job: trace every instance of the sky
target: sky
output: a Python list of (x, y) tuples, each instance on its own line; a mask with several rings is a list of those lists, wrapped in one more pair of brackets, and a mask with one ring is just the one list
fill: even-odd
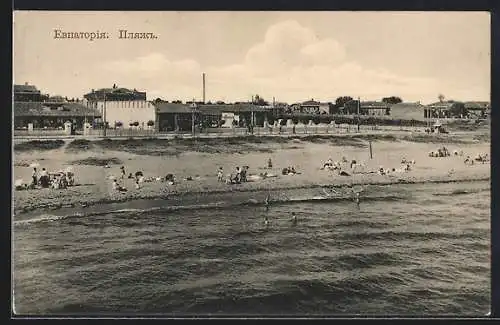
[[(187, 12), (85, 12), (16, 11), (13, 18), (13, 80), (15, 84), (32, 83), (44, 93), (79, 98), (92, 90), (115, 85), (147, 92), (148, 99), (183, 100), (202, 100), (202, 73), (206, 73), (206, 101), (245, 101), (257, 94), (269, 101), (298, 102), (312, 99), (331, 103), (339, 96), (359, 97), (363, 100), (378, 100), (390, 96), (398, 96), (408, 102), (430, 103), (437, 101), (439, 93), (453, 100), (490, 100), (490, 17), (488, 12)], [(107, 32), (109, 39), (55, 39), (55, 29), (67, 32)], [(120, 29), (132, 32), (149, 32), (157, 35), (157, 39), (118, 39)]]

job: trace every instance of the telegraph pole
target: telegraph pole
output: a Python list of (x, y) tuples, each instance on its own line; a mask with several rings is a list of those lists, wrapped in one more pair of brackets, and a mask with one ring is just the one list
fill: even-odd
[(357, 124), (358, 134), (360, 131), (360, 97), (358, 97), (357, 114)]
[(104, 91), (104, 95), (103, 110), (103, 117), (104, 127), (103, 136), (106, 137), (107, 128), (106, 117), (106, 91)]
[(193, 139), (195, 136), (195, 113), (196, 105), (195, 100), (193, 97), (192, 107), (191, 105), (192, 109), (192, 133)]
[(205, 104), (206, 96), (205, 98), (206, 94), (206, 87), (205, 74), (204, 72), (202, 76), (203, 80), (203, 104)]

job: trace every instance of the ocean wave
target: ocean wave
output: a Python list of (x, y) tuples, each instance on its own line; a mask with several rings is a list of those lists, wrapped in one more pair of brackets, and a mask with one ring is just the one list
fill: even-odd
[[(48, 215), (44, 214), (28, 219), (14, 221), (14, 225), (17, 226), (68, 219), (79, 217), (82, 218), (109, 215), (114, 215), (129, 214), (140, 215), (153, 213), (168, 213), (186, 210), (228, 209), (247, 206), (264, 206), (265, 202), (254, 199), (248, 199), (237, 202), (229, 201), (220, 201), (212, 203), (162, 206), (143, 208), (128, 208), (114, 209), (99, 211), (93, 211), (89, 212), (80, 210), (76, 213), (64, 215)], [(303, 203), (307, 203), (312, 202), (316, 203), (349, 202), (353, 200), (351, 196), (337, 196), (333, 197), (319, 196), (297, 196), (293, 197), (286, 197), (273, 200), (269, 203), (272, 205), (277, 205)], [(361, 198), (361, 205), (363, 202), (386, 201), (397, 201), (405, 198), (404, 196), (388, 195), (380, 196), (369, 196)]]
[(416, 240), (428, 240), (451, 239), (483, 239), (485, 234), (474, 232), (462, 233), (440, 232), (424, 232), (394, 231), (388, 231), (374, 232), (368, 231), (363, 233), (357, 232), (352, 232), (344, 233), (338, 236), (339, 239), (350, 240), (368, 241), (371, 242), (378, 240), (389, 241)]
[[(109, 204), (131, 202), (141, 200), (155, 200), (203, 195), (226, 195), (231, 196), (235, 194), (246, 193), (257, 193), (315, 189), (342, 189), (351, 191), (358, 187), (364, 188), (373, 186), (381, 188), (399, 185), (445, 184), (460, 183), (469, 183), (485, 181), (490, 181), (491, 177), (477, 177), (468, 179), (447, 179), (407, 180), (403, 179), (372, 182), (356, 182), (349, 184), (345, 183), (335, 184), (318, 184), (291, 186), (284, 188), (277, 187), (273, 188), (252, 188), (232, 186), (226, 189), (221, 190), (217, 189), (200, 191), (176, 192), (165, 195), (164, 193), (145, 196), (116, 198), (103, 198), (86, 202), (78, 202), (66, 204), (65, 207), (77, 207), (82, 204), (88, 207)], [(47, 204), (39, 205), (35, 204), (21, 208), (15, 208), (15, 214), (23, 214), (40, 209), (57, 209), (63, 206), (58, 203), (56, 204)], [(311, 200), (324, 201), (331, 198), (334, 200), (339, 198), (333, 196), (329, 196), (320, 194), (302, 200)], [(249, 200), (248, 204), (260, 204), (254, 200)], [(387, 200), (392, 199), (388, 196)], [(297, 200), (302, 201), (299, 197)], [(489, 192), (489, 189), (484, 190)]]
[(489, 188), (483, 188), (481, 189), (472, 189), (468, 190), (464, 189), (460, 189), (454, 190), (450, 192), (447, 192), (433, 193), (434, 196), (454, 196), (458, 195), (475, 194), (483, 192), (489, 192), (492, 190)]

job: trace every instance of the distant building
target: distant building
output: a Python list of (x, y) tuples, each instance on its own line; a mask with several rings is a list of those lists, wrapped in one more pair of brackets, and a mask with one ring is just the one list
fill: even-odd
[(41, 94), (37, 87), (26, 83), (25, 85), (13, 85), (13, 107), (14, 125), (15, 129), (28, 129), (28, 125), (32, 124), (34, 129), (53, 129), (62, 128), (65, 122), (71, 122), (75, 128), (82, 128), (85, 121), (92, 123), (96, 118), (100, 118), (100, 113), (78, 102), (68, 102), (63, 96), (50, 96)]
[(418, 102), (416, 103), (401, 103), (395, 104), (390, 106), (390, 117), (395, 119), (408, 120), (425, 120), (424, 112), (427, 107)]
[(359, 107), (359, 114), (364, 115), (379, 116), (390, 115), (390, 107), (387, 103), (372, 101), (368, 101), (360, 102), (357, 100), (352, 100), (345, 103), (343, 107), (340, 110), (341, 114), (354, 115), (358, 114), (358, 105)]
[(109, 127), (113, 127), (119, 124), (124, 128), (131, 128), (135, 122), (141, 128), (146, 128), (149, 121), (155, 121), (155, 105), (146, 99), (146, 92), (140, 92), (135, 89), (119, 88), (115, 85), (111, 88), (104, 88), (92, 91), (84, 95), (85, 104), (89, 107), (99, 110), (103, 118), (108, 123)]
[(465, 118), (466, 112), (465, 104), (461, 102), (455, 101), (451, 101), (438, 102), (427, 105), (427, 109), (424, 112), (424, 117), (432, 119), (435, 118), (450, 118), (454, 116), (458, 117), (461, 115)]
[(489, 102), (483, 101), (467, 101), (469, 102), (464, 102), (465, 108), (468, 112), (469, 115), (477, 117), (486, 117), (490, 114), (491, 110), (491, 105)]
[(13, 88), (13, 101), (22, 102), (39, 102), (43, 101), (41, 93), (34, 85), (30, 85), (27, 83), (23, 84), (25, 85), (14, 85)]
[(77, 128), (83, 128), (83, 123), (87, 121), (90, 123), (94, 120), (101, 117), (100, 112), (92, 109), (80, 103), (70, 102), (14, 102), (13, 106), (14, 116), (14, 125), (15, 129), (27, 129), (29, 124), (33, 124), (33, 128), (38, 129), (53, 129), (62, 128), (65, 122), (71, 122)]
[(202, 126), (203, 128), (216, 127), (232, 128), (237, 126), (244, 127), (251, 125), (258, 126), (263, 126), (266, 120), (273, 115), (273, 110), (272, 106), (261, 106), (250, 103), (220, 104), (190, 104), (160, 102), (156, 104), (156, 115), (155, 122), (160, 131), (191, 131), (192, 127), (192, 118), (194, 117), (196, 126)]
[(290, 114), (330, 114), (330, 107), (329, 103), (323, 103), (313, 99), (300, 103), (296, 103), (291, 105), (285, 109), (285, 113)]

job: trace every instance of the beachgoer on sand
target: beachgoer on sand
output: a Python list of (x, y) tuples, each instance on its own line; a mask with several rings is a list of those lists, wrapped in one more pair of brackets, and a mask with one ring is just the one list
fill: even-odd
[(48, 188), (50, 185), (50, 178), (48, 174), (48, 173), (45, 168), (42, 168), (42, 170), (40, 174), (40, 179), (39, 177), (40, 185), (44, 188)]
[(135, 184), (135, 189), (137, 189), (137, 190), (141, 188), (140, 184), (138, 180), (139, 179), (136, 179)]
[(124, 179), (126, 174), (125, 169), (125, 167), (123, 166), (120, 167), (121, 173), (121, 177), (122, 181)]
[(37, 177), (38, 173), (36, 167), (33, 169), (32, 176), (32, 184), (36, 185), (38, 181)]
[(119, 185), (116, 179), (114, 179), (112, 185), (113, 190), (121, 192), (126, 192), (127, 190), (127, 189)]
[(218, 178), (218, 182), (223, 182), (223, 167), (219, 167), (219, 168), (217, 172)]
[(235, 179), (237, 184), (238, 182), (238, 185), (241, 181), (241, 170), (239, 166), (237, 167), (236, 168), (236, 174)]
[(323, 168), (325, 169), (329, 168), (333, 168), (333, 162), (331, 158), (330, 158), (324, 163)]
[(269, 158), (267, 163), (267, 167), (270, 168), (274, 167), (273, 166), (271, 158)]

